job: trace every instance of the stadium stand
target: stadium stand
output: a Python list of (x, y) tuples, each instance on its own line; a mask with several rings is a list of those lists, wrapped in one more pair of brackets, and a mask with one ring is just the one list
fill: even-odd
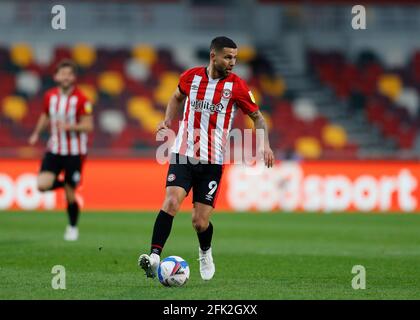
[[(179, 48), (159, 47), (148, 44), (140, 44), (133, 47), (94, 47), (85, 43), (78, 43), (71, 47), (44, 48), (43, 52), (25, 43), (18, 43), (0, 49), (0, 66), (2, 82), (0, 89), (1, 113), (0, 148), (27, 148), (26, 140), (41, 110), (43, 91), (54, 85), (51, 77), (56, 63), (64, 58), (73, 58), (80, 67), (79, 86), (94, 103), (96, 128), (91, 144), (93, 154), (101, 155), (101, 150), (109, 148), (117, 154), (134, 155), (140, 152), (152, 153), (157, 144), (154, 133), (157, 123), (163, 119), (165, 106), (178, 81), (179, 74), (188, 67)], [(321, 87), (330, 89), (338, 102), (344, 102), (351, 118), (352, 110), (361, 110), (368, 123), (377, 128), (381, 136), (395, 143), (395, 148), (407, 150), (415, 148), (419, 122), (417, 86), (420, 82), (420, 53), (416, 52), (404, 70), (387, 70), (373, 52), (362, 52), (355, 62), (349, 61), (342, 52), (309, 50), (307, 54), (307, 77), (317, 82)], [(268, 121), (274, 149), (279, 157), (295, 156), (306, 159), (358, 159), (360, 149), (366, 141), (355, 139), (347, 132), (347, 128), (325, 114), (322, 106), (317, 105), (313, 99), (293, 95), (293, 91), (289, 90), (287, 80), (274, 72), (272, 62), (263, 55), (264, 51), (250, 45), (239, 49), (239, 61), (235, 71), (247, 80), (254, 95)], [(207, 61), (207, 48), (197, 47), (192, 57), (193, 61), (205, 65)], [(253, 127), (248, 118), (239, 113), (233, 126), (244, 128)]]
[(415, 52), (413, 58), (404, 67), (396, 69), (386, 68), (373, 53), (361, 53), (355, 62), (350, 61), (342, 52), (328, 52), (310, 51), (308, 55), (308, 65), (312, 67), (317, 79), (324, 85), (332, 89), (338, 99), (346, 102), (350, 112), (360, 110), (362, 111), (369, 124), (377, 128), (384, 140), (389, 139), (395, 143), (396, 149), (413, 150), (420, 120), (418, 109), (419, 70), (418, 66), (419, 52)]

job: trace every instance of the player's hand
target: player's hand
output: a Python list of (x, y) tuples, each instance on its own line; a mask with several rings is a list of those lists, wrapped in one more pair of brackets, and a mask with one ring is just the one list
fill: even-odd
[(271, 146), (264, 146), (264, 149), (259, 152), (262, 154), (264, 161), (265, 164), (267, 168), (269, 168), (273, 167), (274, 163), (274, 154), (270, 147)]
[(165, 132), (170, 129), (171, 124), (170, 121), (166, 120), (160, 122), (157, 127), (157, 137), (164, 136)]
[(34, 145), (36, 144), (39, 138), (39, 135), (37, 133), (33, 133), (29, 138), (28, 141), (29, 145), (33, 146)]
[(58, 121), (57, 124), (58, 131), (59, 130), (68, 131), (72, 130), (71, 126), (70, 124), (66, 124), (66, 123), (62, 121)]

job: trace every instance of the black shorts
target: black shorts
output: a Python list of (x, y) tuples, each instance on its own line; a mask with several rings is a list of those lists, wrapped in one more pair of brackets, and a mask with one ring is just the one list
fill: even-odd
[(167, 176), (166, 181), (166, 187), (173, 186), (178, 186), (184, 188), (188, 195), (192, 187), (193, 190), (193, 203), (197, 202), (212, 206), (214, 208), (218, 193), (220, 181), (222, 176), (223, 169), (223, 165), (202, 162), (198, 162), (199, 160), (176, 154), (172, 154)]
[(65, 156), (61, 155), (57, 155), (50, 152), (47, 152), (44, 157), (41, 166), (40, 172), (53, 172), (57, 176), (64, 170), (65, 177), (64, 178), (65, 183), (75, 188), (81, 181), (81, 177), (82, 167), (85, 156), (81, 155), (69, 155)]

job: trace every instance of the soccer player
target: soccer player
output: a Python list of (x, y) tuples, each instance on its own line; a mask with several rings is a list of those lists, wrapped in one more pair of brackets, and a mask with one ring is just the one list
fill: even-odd
[(245, 81), (231, 72), (236, 62), (238, 49), (234, 41), (226, 37), (217, 37), (211, 41), (210, 50), (210, 58), (208, 67), (195, 67), (184, 72), (180, 77), (178, 88), (174, 92), (167, 106), (165, 120), (158, 125), (157, 132), (161, 134), (170, 129), (171, 124), (179, 109), (184, 105), (183, 119), (179, 128), (177, 137), (171, 150), (171, 159), (166, 181), (166, 193), (162, 208), (157, 216), (153, 230), (150, 253), (140, 255), (138, 262), (139, 266), (145, 270), (147, 277), (155, 278), (160, 261), (160, 256), (171, 229), (173, 220), (185, 198), (192, 188), (193, 194), (192, 224), (197, 233), (199, 244), (199, 253), (200, 273), (203, 280), (210, 280), (214, 276), (215, 266), (213, 261), (211, 244), (213, 232), (213, 226), (210, 220), (217, 196), (219, 184), (222, 174), (224, 159), (224, 151), (235, 113), (238, 108), (252, 119), (256, 129), (264, 130), (264, 139), (263, 148), (259, 150), (267, 167), (272, 167), (274, 160), (274, 156), (269, 143), (267, 125)]
[[(33, 132), (28, 141), (30, 145), (35, 145), (39, 139), (40, 133), (50, 124), (51, 132), (47, 147), (49, 151), (45, 153), (37, 180), (38, 189), (43, 192), (63, 187), (66, 195), (69, 224), (65, 229), (64, 239), (68, 241), (74, 241), (78, 239), (79, 233), (77, 226), (80, 209), (76, 197), (76, 189), (81, 179), (82, 165), (87, 153), (87, 133), (93, 130), (92, 105), (76, 85), (76, 79), (77, 65), (71, 60), (65, 59), (58, 64), (54, 75), (54, 79), (58, 86), (47, 91), (44, 96), (43, 112), (40, 116)], [(64, 172), (64, 180), (59, 179), (60, 172)]]

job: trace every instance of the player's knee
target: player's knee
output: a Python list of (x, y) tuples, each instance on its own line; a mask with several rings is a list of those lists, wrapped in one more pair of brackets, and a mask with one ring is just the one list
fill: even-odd
[(71, 191), (66, 190), (66, 199), (68, 203), (72, 203), (76, 202), (76, 195), (74, 191), (75, 190), (71, 190)]
[(180, 205), (179, 201), (176, 196), (168, 196), (165, 200), (163, 210), (166, 212), (173, 214), (177, 213), (180, 207)]
[(200, 233), (206, 230), (208, 226), (208, 221), (204, 220), (206, 219), (193, 218), (192, 223), (193, 227), (196, 231), (196, 232)]
[(52, 185), (48, 183), (43, 181), (38, 181), (37, 184), (37, 188), (40, 192), (44, 192), (50, 190), (51, 186)]

